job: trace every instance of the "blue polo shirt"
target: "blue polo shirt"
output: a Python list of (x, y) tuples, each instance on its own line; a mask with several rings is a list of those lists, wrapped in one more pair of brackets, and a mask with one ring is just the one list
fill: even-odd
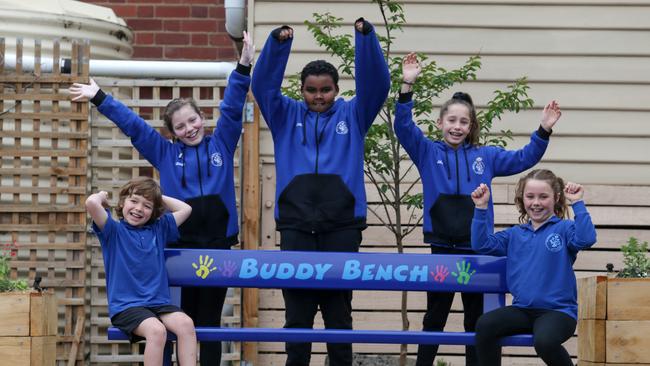
[(132, 226), (123, 220), (117, 221), (112, 218), (107, 210), (109, 216), (102, 231), (93, 223), (92, 227), (101, 244), (106, 275), (106, 284), (109, 307), (109, 316), (111, 317), (128, 308), (140, 306), (156, 306), (170, 304), (171, 300), (169, 292), (168, 278), (165, 266), (164, 249), (167, 242), (172, 242), (178, 239), (179, 234), (176, 222), (172, 214), (167, 213), (150, 225), (139, 227)]

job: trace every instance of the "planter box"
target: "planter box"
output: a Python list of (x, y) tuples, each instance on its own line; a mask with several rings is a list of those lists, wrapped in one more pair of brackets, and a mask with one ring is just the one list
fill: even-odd
[(41, 293), (35, 292), (12, 292), (10, 293), (0, 293), (0, 359), (2, 364), (21, 366), (46, 366), (54, 365), (56, 361), (57, 306), (55, 296), (50, 292)]
[(578, 353), (579, 365), (586, 366), (616, 365), (620, 366), (631, 365), (650, 365), (650, 279), (637, 279), (609, 278), (605, 276), (578, 279), (578, 300), (579, 304), (578, 321)]

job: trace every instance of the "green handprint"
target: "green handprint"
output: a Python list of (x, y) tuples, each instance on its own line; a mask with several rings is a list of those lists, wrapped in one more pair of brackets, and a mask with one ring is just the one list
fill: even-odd
[(477, 270), (473, 270), (470, 272), (471, 263), (464, 261), (461, 262), (456, 262), (456, 266), (458, 270), (458, 273), (452, 271), (452, 275), (457, 278), (457, 282), (460, 284), (466, 285), (469, 281), (471, 277)]
[(203, 255), (200, 255), (199, 260), (199, 265), (198, 267), (196, 263), (192, 263), (192, 267), (196, 269), (196, 275), (201, 278), (204, 279), (208, 276), (209, 273), (217, 269), (216, 268), (216, 267), (209, 268), (212, 266), (214, 260), (207, 255), (206, 255), (204, 259)]

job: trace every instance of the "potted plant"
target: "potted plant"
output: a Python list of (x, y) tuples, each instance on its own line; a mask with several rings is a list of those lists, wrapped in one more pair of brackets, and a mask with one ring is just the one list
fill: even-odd
[(19, 246), (15, 243), (3, 244), (0, 255), (0, 363), (10, 365), (29, 366), (54, 365), (56, 361), (56, 347), (57, 313), (56, 299), (53, 293), (29, 290), (27, 281), (10, 279), (11, 270), (10, 261), (17, 256)]
[(621, 247), (624, 259), (624, 268), (619, 271), (617, 275), (582, 278), (578, 282), (578, 357), (580, 366), (623, 364), (650, 365), (650, 340), (647, 336), (650, 332), (650, 282), (648, 278), (650, 270), (650, 260), (648, 256), (648, 244), (632, 237)]

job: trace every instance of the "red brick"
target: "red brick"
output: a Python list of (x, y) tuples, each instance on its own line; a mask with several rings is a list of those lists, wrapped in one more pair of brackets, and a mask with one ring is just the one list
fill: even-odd
[(181, 30), (191, 32), (217, 32), (217, 21), (211, 19), (207, 20), (199, 20), (193, 19), (191, 20), (183, 20), (181, 23)]
[(210, 36), (210, 45), (213, 46), (223, 46), (232, 47), (233, 44), (231, 38), (226, 34), (213, 34), (211, 35)]
[(150, 18), (154, 16), (154, 7), (152, 6), (146, 5), (148, 6), (138, 6), (137, 15), (139, 17), (146, 18)]
[(211, 7), (209, 10), (209, 16), (210, 18), (221, 19), (225, 19), (225, 8), (221, 6), (217, 6), (219, 7)]
[(157, 33), (155, 36), (155, 43), (165, 45), (188, 45), (190, 42), (190, 35), (185, 33), (175, 33), (166, 32), (162, 33)]
[(138, 59), (161, 59), (163, 55), (163, 47), (153, 47), (139, 46), (135, 46), (134, 51), (133, 58)]
[(207, 6), (192, 6), (191, 9), (191, 17), (196, 18), (207, 18), (208, 16), (209, 11)]
[(208, 44), (208, 34), (194, 33), (191, 36), (191, 45), (207, 46)]
[(137, 16), (137, 7), (134, 5), (112, 5), (111, 8), (113, 9), (117, 16), (122, 17), (133, 17)]
[(239, 56), (235, 50), (234, 47), (228, 48), (223, 47), (225, 48), (218, 48), (218, 60), (224, 61), (235, 60), (239, 61)]
[(190, 6), (168, 6), (160, 5), (155, 7), (155, 17), (184, 18), (189, 17), (190, 13)]
[(164, 55), (166, 59), (205, 60), (215, 60), (217, 57), (217, 51), (214, 47), (205, 48), (191, 47), (193, 48), (183, 47), (166, 47), (165, 50)]
[(136, 32), (135, 37), (135, 45), (141, 46), (142, 45), (150, 45), (154, 43), (154, 33), (148, 32)]
[(128, 24), (132, 29), (136, 31), (147, 30), (162, 30), (162, 21), (158, 19), (135, 19)]
[(163, 27), (165, 31), (180, 31), (181, 29), (181, 22), (178, 20), (165, 20), (163, 24), (165, 25)]

